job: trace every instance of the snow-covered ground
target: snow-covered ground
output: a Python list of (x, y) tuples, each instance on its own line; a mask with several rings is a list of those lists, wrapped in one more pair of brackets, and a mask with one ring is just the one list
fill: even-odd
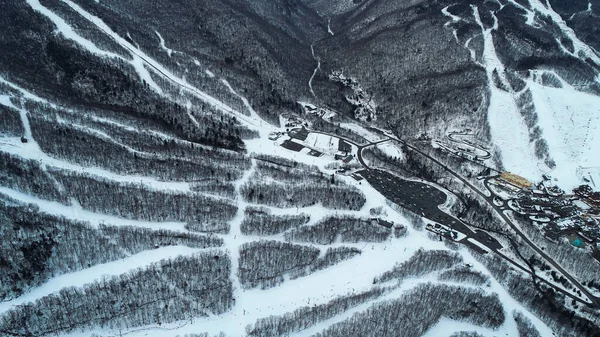
[(386, 143), (381, 143), (376, 145), (375, 147), (383, 152), (387, 155), (392, 158), (396, 158), (401, 161), (404, 157), (404, 155), (401, 149), (396, 145), (390, 142), (384, 142)]

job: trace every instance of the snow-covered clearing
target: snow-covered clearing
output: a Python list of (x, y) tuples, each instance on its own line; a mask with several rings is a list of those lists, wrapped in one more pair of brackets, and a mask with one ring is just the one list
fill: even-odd
[[(243, 336), (246, 325), (254, 323), (257, 319), (290, 312), (300, 307), (323, 304), (342, 295), (364, 291), (371, 289), (373, 278), (392, 268), (396, 264), (407, 260), (418, 248), (433, 249), (447, 249), (442, 242), (428, 240), (426, 231), (416, 232), (410, 228), (408, 237), (397, 239), (393, 238), (381, 243), (367, 243), (362, 245), (362, 254), (324, 270), (295, 280), (287, 280), (279, 286), (265, 290), (256, 289), (242, 290), (235, 272), (238, 258), (237, 254), (240, 244), (258, 239), (253, 237), (242, 237), (239, 227), (246, 204), (240, 196), (238, 200), (238, 215), (231, 223), (231, 233), (224, 237), (226, 247), (232, 255), (235, 305), (230, 312), (221, 315), (194, 319), (193, 323), (185, 322), (176, 322), (158, 327), (147, 327), (142, 330), (130, 333), (129, 336), (174, 336), (189, 333), (207, 332), (212, 335), (222, 331), (231, 336)], [(388, 220), (405, 225), (409, 223), (387, 206), (385, 198), (368, 184), (361, 184), (348, 177), (338, 177), (353, 184), (365, 194), (367, 202), (361, 211), (351, 213), (368, 215), (367, 211), (371, 208), (383, 206)], [(541, 332), (549, 332), (548, 328), (510, 297), (498, 282), (492, 281), (488, 292), (497, 292), (508, 314), (516, 309), (524, 312), (534, 323)], [(304, 336), (321, 331), (331, 325), (348, 318), (353, 314), (367, 308), (375, 302), (371, 301), (298, 333), (294, 336)], [(404, 292), (423, 282), (436, 282), (430, 275), (429, 277), (405, 280), (399, 289), (375, 301), (395, 298)], [(319, 205), (297, 209), (296, 212), (310, 214), (312, 223), (325, 216), (345, 213), (327, 210)], [(482, 265), (476, 261), (464, 247), (460, 251), (466, 262), (485, 274), (489, 274)], [(509, 335), (516, 335), (516, 328), (512, 319), (508, 318), (499, 331)], [(263, 147), (252, 147), (269, 153), (279, 147), (272, 142), (262, 141)], [(294, 209), (282, 209), (268, 207), (273, 214), (292, 214)], [(322, 159), (298, 154), (298, 161), (309, 163)], [(251, 178), (252, 168), (237, 183), (238, 188)], [(429, 336), (435, 336), (435, 331), (448, 322), (443, 320), (432, 329)], [(446, 331), (464, 326), (453, 323), (447, 327)], [(490, 335), (489, 329), (479, 328), (476, 330)], [(98, 330), (99, 335), (106, 335), (107, 331)], [(330, 158), (319, 164), (331, 162)], [(79, 332), (72, 336), (82, 336)], [(318, 165), (322, 170), (324, 165)]]
[(322, 150), (327, 152), (338, 151), (339, 138), (316, 133), (310, 133), (304, 142), (308, 145), (314, 148)]
[[(546, 71), (537, 71), (529, 78), (526, 88), (531, 90), (538, 120), (538, 125), (542, 130), (542, 138), (548, 143), (549, 157), (555, 161), (558, 166), (552, 172), (545, 162), (535, 155), (535, 144), (530, 141), (530, 133), (515, 103), (518, 93), (503, 90), (494, 84), (499, 81), (502, 87), (510, 88), (504, 72), (504, 67), (495, 50), (492, 32), (497, 29), (497, 18), (491, 13), (495, 22), (493, 27), (486, 29), (480, 20), (480, 9), (472, 5), (474, 20), (480, 27), (484, 41), (483, 60), (477, 59), (475, 50), (469, 48), (470, 38), (466, 41), (465, 46), (471, 53), (473, 61), (485, 67), (490, 91), (488, 118), (492, 140), (500, 154), (505, 169), (534, 181), (539, 181), (543, 173), (549, 173), (558, 180), (555, 184), (567, 191), (582, 183), (581, 175), (576, 172), (582, 167), (593, 168), (600, 166), (596, 156), (590, 156), (590, 152), (599, 147), (600, 140), (597, 139), (599, 120), (598, 97), (578, 91), (560, 78), (563, 88), (553, 88), (542, 86), (536, 77)], [(593, 49), (578, 39), (574, 32), (546, 1), (530, 0), (531, 10), (514, 0), (509, 0), (510, 4), (526, 12), (523, 19), (531, 27), (539, 26), (536, 15), (545, 15), (550, 17), (573, 43), (575, 51), (571, 52), (563, 46), (564, 51), (584, 61), (587, 57), (600, 65), (600, 59)], [(449, 18), (446, 27), (464, 19), (451, 13), (452, 7), (442, 8), (442, 14)]]
[[(242, 295), (244, 291), (237, 275), (239, 267), (239, 255), (240, 247), (243, 243), (247, 242), (241, 233), (240, 226), (244, 218), (244, 212), (246, 208), (246, 204), (243, 197), (240, 192), (243, 185), (247, 183), (255, 171), (256, 161), (252, 159), (252, 167), (244, 173), (243, 177), (236, 182), (235, 186), (237, 197), (236, 196), (238, 210), (236, 216), (230, 223), (230, 231), (229, 235), (223, 237), (225, 248), (229, 251), (231, 260), (231, 279), (233, 283), (233, 297), (235, 300), (235, 305), (228, 315), (241, 316), (245, 314), (241, 311), (251, 306), (253, 302), (247, 302), (247, 298)], [(230, 334), (232, 336), (242, 336), (244, 333), (244, 326), (238, 325), (234, 319), (235, 324), (228, 324), (234, 333)]]
[(340, 127), (350, 130), (361, 136), (367, 140), (371, 142), (374, 142), (379, 141), (385, 138), (387, 138), (386, 137), (378, 133), (373, 132), (358, 124), (354, 123), (340, 123)]
[(166, 246), (152, 250), (144, 251), (120, 260), (97, 265), (80, 271), (61, 275), (52, 278), (40, 286), (12, 300), (5, 302), (0, 302), (0, 315), (15, 306), (31, 302), (67, 287), (81, 287), (103, 277), (117, 276), (147, 265), (166, 259), (171, 259), (178, 256), (190, 255), (200, 250), (182, 246)]
[(390, 142), (385, 142), (383, 143), (377, 144), (375, 147), (383, 152), (387, 155), (392, 158), (396, 158), (400, 160), (404, 159), (404, 155), (401, 149), (396, 145)]

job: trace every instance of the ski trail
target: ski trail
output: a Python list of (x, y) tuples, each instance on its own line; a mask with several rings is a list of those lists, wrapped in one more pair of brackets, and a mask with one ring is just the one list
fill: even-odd
[(229, 336), (243, 336), (245, 332), (245, 326), (241, 317), (245, 315), (244, 309), (252, 305), (245, 301), (244, 291), (238, 276), (240, 247), (245, 241), (241, 232), (240, 226), (244, 218), (244, 215), (247, 205), (241, 192), (241, 187), (249, 181), (256, 169), (256, 161), (252, 158), (252, 167), (245, 172), (242, 178), (236, 182), (237, 204), (238, 209), (236, 217), (230, 222), (230, 232), (228, 236), (224, 237), (225, 247), (229, 250), (231, 259), (231, 278), (233, 285), (233, 297), (236, 303), (232, 309), (232, 315), (238, 317), (230, 327)]
[(26, 0), (29, 5), (36, 11), (50, 19), (56, 26), (57, 31), (67, 38), (74, 41), (89, 51), (97, 55), (120, 59), (126, 61), (121, 56), (98, 48), (94, 43), (76, 33), (69, 24), (60, 17), (40, 3), (39, 0)]
[[(536, 12), (550, 17), (559, 27), (564, 34), (573, 42), (574, 52), (572, 53), (563, 46), (563, 50), (569, 54), (580, 59), (585, 62), (586, 57), (592, 59), (596, 64), (600, 66), (600, 58), (596, 52), (589, 46), (578, 38), (573, 29), (569, 27), (560, 15), (552, 9), (551, 5), (547, 1), (533, 0), (529, 0), (531, 10), (519, 4), (514, 0), (509, 0), (510, 3), (526, 12), (527, 19), (526, 23), (534, 27), (535, 18)], [(596, 80), (600, 83), (600, 77)], [(561, 46), (563, 45), (558, 41)]]
[(311, 44), (311, 52), (313, 57), (317, 62), (317, 67), (315, 68), (311, 77), (309, 80), (308, 85), (310, 89), (311, 94), (316, 98), (316, 96), (313, 90), (312, 83), (313, 80), (317, 73), (320, 69), (320, 58), (316, 57), (315, 55), (314, 48), (314, 44)]
[[(165, 140), (176, 143), (182, 145), (189, 146), (193, 145), (195, 147), (202, 148), (206, 150), (215, 151), (215, 149), (209, 146), (197, 143), (195, 143), (182, 139), (173, 136), (163, 132), (156, 130), (148, 129), (140, 130), (131, 126), (123, 124), (113, 120), (93, 115), (87, 116), (93, 120), (93, 121), (118, 127), (130, 132), (137, 133), (146, 134), (160, 138), (161, 140)], [(199, 124), (193, 115), (190, 114), (192, 121)], [(235, 152), (235, 151), (224, 149), (220, 149), (220, 151), (227, 152)]]
[(185, 227), (185, 222), (153, 222), (120, 218), (115, 216), (98, 213), (80, 209), (76, 207), (64, 205), (58, 202), (42, 199), (8, 188), (0, 186), (0, 194), (4, 194), (10, 198), (22, 203), (37, 205), (39, 213), (40, 212), (73, 220), (86, 222), (97, 229), (102, 224), (109, 224), (117, 226), (128, 226), (149, 228), (157, 230), (161, 229), (184, 232), (189, 232)]
[[(92, 23), (123, 47), (131, 52), (134, 58), (133, 63), (144, 68), (145, 65), (152, 69), (156, 74), (162, 77), (166, 80), (173, 83), (196, 96), (207, 103), (219, 110), (234, 116), (245, 123), (248, 128), (259, 131), (261, 127), (257, 121), (248, 117), (215, 98), (191, 85), (184, 79), (178, 77), (159, 63), (150, 57), (138, 48), (134, 46), (115, 32), (103, 21), (99, 18), (89, 13), (78, 5), (69, 0), (62, 0), (86, 19)], [(160, 88), (155, 88), (161, 91)]]
[[(26, 143), (16, 141), (16, 139), (10, 140), (6, 139), (4, 143), (0, 145), (0, 149), (6, 148), (11, 151), (3, 151), (8, 153), (12, 152), (16, 152), (28, 154), (39, 153), (43, 153), (38, 143), (33, 137), (29, 118), (25, 109), (14, 106), (8, 99), (9, 106), (18, 111), (22, 125), (24, 129), (24, 133), (23, 136), (27, 139)], [(43, 174), (50, 179), (59, 192), (64, 193), (66, 188), (51, 174), (48, 172), (46, 163), (43, 162), (39, 162)], [(15, 150), (20, 149), (20, 152)], [(20, 154), (16, 155), (20, 157)]]
[(331, 24), (331, 20), (332, 19), (328, 18), (327, 30), (330, 35), (333, 36), (334, 36), (334, 32), (331, 29), (330, 22)]
[(0, 145), (0, 151), (14, 155), (24, 159), (34, 160), (47, 167), (52, 167), (74, 172), (87, 174), (93, 177), (106, 179), (111, 181), (125, 184), (132, 183), (138, 183), (152, 190), (161, 191), (190, 192), (190, 183), (186, 182), (164, 182), (151, 177), (135, 175), (122, 175), (97, 167), (84, 167), (51, 157), (40, 150), (37, 144), (27, 143), (23, 144), (17, 139), (7, 139), (5, 143)]
[(444, 27), (451, 29), (454, 37), (456, 41), (460, 44), (460, 42), (458, 38), (456, 29), (453, 29), (449, 27), (451, 24), (456, 23), (462, 21), (462, 18), (453, 14), (448, 11), (449, 6), (445, 6), (441, 11), (444, 16), (448, 17), (452, 20), (447, 22), (444, 25)]
[(540, 175), (540, 171), (544, 169), (542, 163), (536, 158), (529, 140), (529, 131), (518, 110), (512, 93), (501, 90), (495, 86), (494, 71), (504, 86), (510, 88), (506, 79), (504, 66), (498, 58), (493, 41), (492, 31), (498, 25), (496, 20), (494, 27), (486, 29), (481, 21), (478, 6), (471, 5), (476, 23), (480, 26), (484, 41), (484, 48), (482, 62), (486, 71), (490, 95), (488, 110), (488, 120), (493, 141), (502, 151), (500, 155), (505, 166), (510, 171), (535, 181)]
[(129, 63), (132, 65), (142, 80), (149, 84), (156, 92), (163, 94), (162, 90), (154, 81), (149, 73), (144, 67), (142, 62), (140, 62), (139, 58), (134, 55), (132, 61), (127, 60), (116, 54), (103, 50), (98, 47), (91, 41), (82, 37), (75, 32), (69, 24), (56, 14), (44, 6), (37, 0), (27, 0), (29, 5), (35, 10), (48, 18), (57, 26), (57, 30), (67, 38), (74, 41), (87, 50), (96, 55), (119, 59)]
[(183, 246), (166, 246), (155, 249), (144, 251), (119, 260), (96, 265), (92, 267), (75, 272), (63, 274), (52, 278), (41, 285), (12, 300), (4, 302), (0, 302), (0, 315), (16, 306), (22, 305), (59, 291), (64, 288), (71, 287), (80, 287), (105, 277), (117, 276), (128, 272), (160, 261), (166, 259), (171, 259), (177, 256), (184, 256), (191, 255), (201, 250)]
[[(47, 100), (35, 95), (23, 88), (11, 82), (4, 79), (4, 78), (0, 77), (0, 83), (4, 84), (17, 91), (23, 96), (23, 98), (37, 102), (47, 104), (51, 107), (55, 109), (59, 108), (57, 105), (52, 103)], [(17, 108), (13, 104), (9, 102), (11, 107)]]

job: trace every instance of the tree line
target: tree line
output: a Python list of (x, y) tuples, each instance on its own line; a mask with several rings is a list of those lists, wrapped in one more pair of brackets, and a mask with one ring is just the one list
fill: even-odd
[(425, 275), (434, 271), (447, 269), (457, 265), (463, 261), (461, 255), (457, 253), (444, 250), (424, 250), (421, 248), (414, 253), (407, 261), (395, 265), (393, 269), (375, 278), (373, 282), (375, 284), (384, 283), (393, 280), (402, 280), (411, 277), (416, 277)]
[(486, 275), (478, 271), (466, 266), (456, 266), (458, 267), (441, 272), (438, 277), (439, 280), (444, 281), (461, 282), (481, 286), (489, 284), (490, 278)]
[(43, 169), (38, 161), (25, 159), (18, 156), (0, 151), (0, 185), (38, 198), (53, 201), (57, 201), (64, 204), (68, 204), (69, 200), (66, 194), (55, 181), (52, 175), (48, 174), (45, 169)]
[(304, 226), (297, 228), (285, 233), (285, 239), (300, 242), (306, 242), (324, 245), (332, 244), (337, 241), (354, 243), (361, 242), (380, 242), (384, 241), (390, 236), (391, 230), (387, 228), (373, 223), (368, 219), (358, 218), (350, 216), (331, 216), (311, 226)]
[(117, 276), (103, 278), (80, 288), (74, 287), (63, 288), (60, 292), (54, 293), (29, 303), (15, 307), (0, 317), (0, 333), (12, 336), (40, 336), (78, 331), (97, 326), (113, 330), (125, 329), (146, 325), (156, 325), (211, 314), (217, 315), (228, 311), (233, 304), (231, 279), (229, 279), (230, 263), (228, 256), (223, 253), (209, 253), (205, 252), (186, 257), (180, 256), (170, 260), (166, 260)]
[(192, 192), (168, 192), (152, 190), (140, 184), (134, 183), (119, 183), (101, 178), (96, 178), (83, 174), (63, 170), (53, 169), (50, 171), (64, 187), (68, 196), (75, 199), (83, 208), (91, 211), (129, 219), (162, 222), (174, 221), (179, 222), (223, 223), (234, 218), (237, 208), (233, 203), (227, 200), (206, 197)]
[(239, 227), (243, 235), (257, 235), (266, 236), (280, 234), (292, 228), (295, 228), (305, 224), (310, 220), (310, 216), (304, 213), (298, 214), (273, 215), (268, 208), (262, 207), (256, 207), (248, 206), (244, 212), (244, 218)]
[(171, 245), (183, 245), (194, 248), (209, 248), (222, 246), (224, 241), (220, 238), (189, 233), (124, 226), (115, 226), (102, 223), (98, 229), (92, 227), (87, 223), (39, 212), (36, 206), (21, 204), (8, 199), (0, 198), (0, 233), (3, 238), (0, 242), (0, 249), (3, 253), (0, 257), (0, 300), (7, 300), (17, 297), (53, 277), (85, 269), (100, 264), (121, 259), (143, 251)]
[(272, 315), (268, 317), (259, 319), (253, 324), (246, 326), (246, 332), (248, 337), (273, 337), (286, 336), (292, 333), (301, 331), (323, 321), (339, 315), (350, 309), (359, 305), (378, 298), (387, 292), (384, 288), (375, 287), (367, 291), (356, 294), (349, 294), (336, 298), (329, 302), (323, 304), (311, 306), (305, 306), (279, 316)]
[(375, 303), (369, 309), (355, 314), (349, 318), (333, 325), (322, 332), (315, 335), (319, 337), (366, 336), (395, 336), (400, 332), (405, 336), (421, 336), (444, 316), (454, 320), (494, 329), (502, 325), (505, 320), (504, 310), (497, 294), (488, 295), (480, 289), (431, 284), (427, 283), (420, 285), (396, 299)]
[[(11, 137), (20, 137), (24, 135), (24, 128), (21, 122), (19, 112), (12, 108), (4, 105), (0, 103), (0, 135)], [(0, 88), (0, 95), (4, 94)]]

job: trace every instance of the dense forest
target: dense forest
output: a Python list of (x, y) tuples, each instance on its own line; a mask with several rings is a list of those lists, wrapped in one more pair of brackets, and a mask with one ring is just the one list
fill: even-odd
[(324, 245), (331, 244), (335, 242), (380, 242), (384, 241), (390, 236), (391, 230), (378, 224), (374, 224), (371, 220), (347, 216), (345, 217), (329, 217), (313, 225), (298, 227), (284, 234), (287, 241), (306, 242)]
[[(70, 287), (11, 310), (0, 317), (0, 333), (11, 336), (38, 336), (65, 333), (95, 326), (119, 329), (151, 324), (159, 325), (177, 320), (185, 320), (195, 316), (224, 313), (233, 305), (232, 286), (229, 276), (231, 266), (228, 256), (222, 253), (199, 253), (189, 257), (178, 257), (171, 260), (166, 260), (115, 277), (102, 279), (81, 288)], [(123, 292), (130, 294), (116, 298), (114, 294)]]
[(354, 314), (351, 318), (331, 326), (316, 336), (322, 337), (359, 335), (364, 336), (389, 336), (398, 331), (407, 336), (420, 336), (431, 327), (443, 316), (456, 320), (472, 323), (476, 325), (492, 328), (497, 328), (505, 321), (505, 315), (501, 304), (497, 295), (486, 295), (483, 291), (470, 288), (456, 287), (441, 285), (423, 284), (396, 299), (377, 303), (371, 306), (368, 310)]
[(268, 208), (260, 207), (247, 207), (244, 212), (244, 219), (240, 226), (241, 232), (246, 235), (255, 235), (268, 236), (282, 233), (292, 228), (298, 227), (309, 222), (310, 218), (308, 214), (274, 215), (273, 216)]

